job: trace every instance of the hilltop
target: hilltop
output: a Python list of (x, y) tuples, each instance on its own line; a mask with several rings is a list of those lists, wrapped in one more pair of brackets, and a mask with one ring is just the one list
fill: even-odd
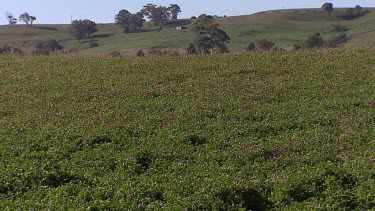
[[(375, 8), (366, 8), (369, 12), (363, 16), (350, 20), (344, 20), (339, 17), (345, 14), (346, 8), (339, 9), (335, 8), (331, 16), (319, 9), (301, 9), (266, 11), (250, 15), (236, 16), (216, 19), (216, 22), (227, 32), (231, 39), (228, 46), (230, 51), (243, 51), (249, 42), (264, 38), (274, 41), (277, 47), (289, 48), (299, 40), (314, 32), (319, 32), (325, 38), (329, 38), (337, 35), (337, 32), (331, 32), (332, 25), (337, 24), (345, 26), (349, 30), (345, 32), (349, 37), (348, 43), (343, 44), (346, 46), (365, 47), (375, 47), (375, 40), (371, 38), (375, 35)], [(113, 24), (98, 24), (99, 31), (91, 37), (99, 44), (99, 47), (89, 48), (89, 41), (78, 43), (69, 33), (70, 25), (36, 25), (32, 28), (28, 28), (24, 25), (14, 26), (0, 26), (0, 43), (10, 45), (20, 48), (25, 51), (32, 51), (37, 42), (52, 38), (58, 40), (64, 46), (67, 51), (77, 49), (84, 54), (108, 53), (114, 51), (120, 51), (124, 53), (133, 53), (141, 49), (147, 52), (153, 48), (158, 48), (171, 49), (179, 51), (184, 51), (189, 43), (193, 41), (195, 35), (188, 29), (179, 31), (175, 30), (176, 22), (169, 27), (159, 30), (155, 28), (149, 22), (146, 23), (143, 32), (137, 33), (125, 34), (120, 26)], [(180, 20), (182, 25), (187, 24), (189, 27), (190, 20)]]

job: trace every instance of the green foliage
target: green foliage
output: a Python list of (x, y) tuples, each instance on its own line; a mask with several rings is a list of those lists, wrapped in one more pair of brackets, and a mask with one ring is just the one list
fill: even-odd
[(346, 14), (340, 17), (345, 20), (349, 20), (357, 18), (361, 16), (365, 15), (366, 11), (364, 10), (363, 9), (360, 5), (357, 5), (353, 8), (349, 8), (346, 10)]
[(36, 45), (36, 51), (33, 53), (37, 54), (48, 55), (53, 52), (58, 52), (63, 50), (65, 48), (56, 40), (50, 39), (52, 40), (47, 40), (42, 42), (38, 42)]
[(144, 57), (145, 55), (144, 51), (143, 50), (139, 50), (136, 55), (139, 57)]
[(92, 34), (98, 31), (98, 30), (96, 27), (96, 23), (92, 21), (86, 19), (84, 20), (76, 20), (72, 21), (71, 26), (71, 33), (80, 43), (80, 40), (90, 38), (91, 34)]
[(330, 16), (333, 10), (333, 4), (331, 3), (324, 3), (321, 8), (326, 12), (330, 15), (328, 16)]
[(331, 25), (330, 33), (331, 32), (342, 32), (349, 31), (348, 27), (344, 25), (338, 24), (335, 24)]
[(345, 43), (348, 39), (348, 37), (346, 33), (343, 32), (331, 38), (326, 41), (325, 40), (325, 45), (328, 47), (336, 47), (340, 45), (341, 44)]
[(22, 54), (22, 51), (20, 49), (12, 47), (7, 45), (4, 45), (0, 47), (0, 54)]
[[(148, 4), (142, 7), (144, 8), (141, 11), (141, 13), (147, 17), (152, 21), (153, 21), (156, 27), (162, 28), (170, 18), (171, 17), (170, 8), (168, 8), (164, 6), (159, 6), (152, 4)], [(176, 15), (175, 17), (177, 18), (178, 11)]]
[(29, 21), (31, 26), (31, 28), (33, 23), (36, 19), (36, 17), (34, 16), (29, 15), (27, 12), (24, 13), (19, 16), (19, 21), (27, 23), (26, 24), (28, 28), (29, 25)]
[(124, 31), (125, 33), (136, 32), (140, 30), (143, 26), (144, 21), (145, 22), (143, 14), (140, 12), (139, 12), (135, 14), (131, 14), (129, 11), (125, 10), (121, 10), (117, 15), (116, 13), (115, 20), (116, 24), (120, 25), (124, 27)]
[(170, 4), (169, 8), (168, 6), (168, 11), (170, 12), (171, 16), (171, 20), (177, 20), (177, 18), (178, 14), (182, 12), (180, 6), (177, 4)]
[[(216, 52), (219, 53), (227, 53), (228, 51), (226, 44), (230, 39), (226, 32), (223, 30), (218, 28), (219, 25), (213, 23), (213, 17), (210, 17), (205, 14), (201, 14), (198, 18), (194, 23), (194, 27), (191, 30), (197, 34), (197, 36), (194, 41), (194, 48), (196, 53), (203, 54), (212, 54)], [(192, 50), (194, 49), (189, 49)]]
[(189, 55), (193, 54), (197, 54), (197, 51), (193, 43), (190, 43), (186, 50), (187, 50), (187, 54)]
[(246, 50), (248, 52), (253, 52), (255, 49), (255, 43), (254, 42), (250, 42), (247, 47)]
[(246, 53), (169, 57), (157, 56), (141, 58), (133, 56), (120, 58), (87, 56), (31, 56), (3, 55), (0, 62), (0, 210), (306, 210), (371, 210), (374, 206), (375, 189), (374, 168), (375, 113), (374, 104), (375, 95), (374, 54), (373, 49), (323, 49), (307, 51), (258, 51), (251, 54)]
[(89, 47), (92, 48), (99, 47), (99, 43), (95, 41), (90, 41), (89, 43)]
[(261, 51), (267, 51), (272, 50), (272, 49), (275, 45), (275, 43), (266, 39), (259, 39), (261, 40), (256, 40), (255, 45), (255, 49)]
[(325, 42), (321, 36), (320, 33), (313, 33), (305, 38), (305, 39), (300, 41), (299, 44), (294, 48), (297, 49), (304, 49), (319, 48), (323, 47)]
[(120, 52), (118, 51), (114, 51), (108, 54), (110, 55), (108, 56), (113, 57), (121, 57), (122, 56)]

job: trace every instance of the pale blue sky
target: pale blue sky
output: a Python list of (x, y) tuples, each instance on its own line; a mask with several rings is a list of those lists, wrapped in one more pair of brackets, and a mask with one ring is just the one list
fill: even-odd
[[(204, 13), (209, 14), (233, 16), (238, 15), (244, 15), (266, 10), (282, 9), (303, 8), (319, 8), (327, 0), (234, 0), (176, 0), (172, 1), (166, 0), (99, 0), (0, 0), (0, 25), (8, 24), (5, 17), (6, 12), (10, 11), (17, 17), (24, 12), (28, 12), (29, 14), (37, 17), (36, 24), (45, 24), (60, 23), (65, 24), (70, 23), (71, 16), (75, 19), (89, 19), (98, 23), (113, 23), (115, 14), (122, 9), (126, 9), (133, 13), (139, 11), (144, 4), (151, 3), (163, 6), (167, 6), (172, 3), (180, 5), (182, 12), (179, 17), (189, 18)], [(375, 0), (331, 0), (335, 7), (353, 7), (360, 4), (363, 7), (375, 7)]]

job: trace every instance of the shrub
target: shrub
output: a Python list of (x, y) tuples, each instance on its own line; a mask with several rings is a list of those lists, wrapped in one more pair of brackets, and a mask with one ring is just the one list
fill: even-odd
[(333, 37), (326, 41), (326, 46), (329, 47), (334, 47), (347, 41), (347, 35), (343, 32), (338, 35)]
[(53, 39), (49, 40), (37, 43), (36, 48), (36, 49), (35, 53), (38, 54), (48, 55), (52, 52), (56, 52), (61, 51), (64, 47), (57, 41)]
[(331, 26), (330, 32), (342, 32), (350, 30), (347, 28), (348, 27), (340, 24), (334, 24), (332, 25)]
[(247, 52), (253, 52), (255, 49), (255, 44), (256, 43), (253, 42), (249, 43), (246, 49)]
[(257, 40), (255, 44), (255, 49), (258, 50), (262, 51), (266, 51), (270, 50), (274, 47), (275, 43), (266, 39), (260, 39), (262, 40)]
[(121, 57), (122, 56), (120, 52), (118, 51), (112, 51), (114, 52), (110, 52), (109, 55), (111, 57)]
[(12, 47), (6, 45), (2, 45), (4, 46), (0, 47), (0, 54), (22, 54), (22, 51), (20, 49)]
[(318, 48), (323, 47), (325, 42), (324, 41), (321, 36), (320, 33), (313, 33), (303, 40), (302, 39), (299, 43), (299, 46), (297, 48), (305, 49)]
[(197, 54), (197, 51), (193, 43), (190, 43), (186, 50), (187, 50), (187, 54), (191, 55), (192, 54)]
[(151, 49), (149, 52), (150, 55), (159, 55), (163, 54), (161, 50), (159, 49)]
[(91, 48), (99, 47), (99, 43), (95, 41), (90, 41), (89, 46)]
[(144, 51), (143, 50), (139, 50), (136, 55), (139, 57), (144, 57), (145, 55)]

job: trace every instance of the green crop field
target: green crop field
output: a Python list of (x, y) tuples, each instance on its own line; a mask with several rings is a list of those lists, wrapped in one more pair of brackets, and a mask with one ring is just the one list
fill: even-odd
[(372, 209), (375, 205), (375, 50), (354, 48), (315, 51), (265, 52), (199, 56), (137, 57), (117, 58), (90, 56), (0, 56), (0, 210), (363, 210)]
[[(375, 34), (375, 12), (374, 8), (365, 8), (369, 11), (363, 16), (350, 20), (343, 20), (340, 17), (346, 14), (346, 9), (342, 8), (335, 8), (331, 16), (319, 9), (310, 9), (286, 10), (267, 11), (251, 15), (237, 16), (217, 19), (216, 22), (227, 32), (231, 39), (227, 46), (231, 52), (237, 52), (244, 51), (249, 43), (259, 39), (265, 38), (275, 42), (277, 47), (282, 48), (289, 49), (300, 40), (313, 33), (318, 32), (326, 39), (337, 36), (338, 32), (331, 32), (332, 25), (340, 24), (347, 27), (348, 31), (344, 32), (348, 35), (349, 40), (342, 46), (357, 47), (375, 47), (375, 41), (373, 38)], [(142, 50), (147, 53), (150, 49), (158, 47), (164, 49), (177, 51), (181, 53), (185, 53), (189, 43), (194, 40), (195, 34), (190, 31), (191, 25), (187, 25), (188, 29), (180, 31), (175, 30), (175, 27), (170, 26), (159, 30), (152, 26), (151, 22), (147, 22), (144, 27), (143, 32), (126, 34), (121, 27), (114, 24), (99, 24), (97, 27), (99, 31), (93, 35), (92, 39), (100, 45), (94, 48), (89, 48), (90, 44), (89, 40), (85, 40), (80, 43), (70, 35), (70, 25), (40, 25), (36, 24), (33, 28), (23, 25), (13, 26), (0, 26), (0, 44), (7, 44), (21, 49), (25, 52), (32, 52), (35, 48), (36, 43), (50, 39), (56, 39), (64, 46), (66, 51), (77, 50), (82, 54), (88, 55), (99, 54), (107, 54), (114, 51), (120, 51), (124, 54), (135, 55), (137, 51)], [(182, 25), (189, 23), (189, 20), (180, 20)], [(172, 23), (169, 25), (178, 26), (179, 22)]]

